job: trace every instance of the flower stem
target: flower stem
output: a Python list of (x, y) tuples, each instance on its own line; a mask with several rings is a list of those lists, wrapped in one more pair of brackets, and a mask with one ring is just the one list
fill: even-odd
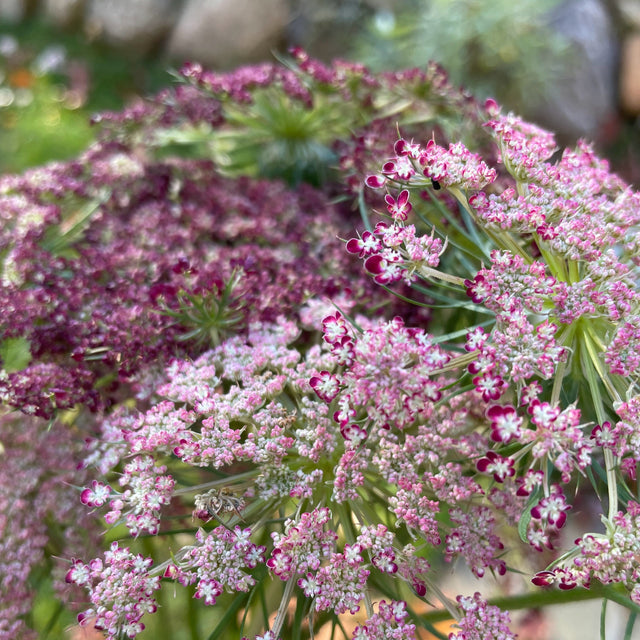
[(279, 634), (284, 622), (288, 610), (288, 606), (296, 580), (296, 575), (294, 574), (289, 579), (286, 584), (278, 611), (271, 630), (275, 638), (278, 637)]
[[(610, 392), (608, 377), (603, 370), (597, 354), (595, 345), (588, 332), (583, 332), (583, 347), (581, 351), (582, 366), (591, 392), (592, 400), (598, 421), (602, 425), (606, 420), (605, 410), (598, 378), (602, 381)], [(611, 450), (605, 447), (603, 451), (607, 481), (607, 486), (609, 502), (608, 507), (608, 519), (612, 520), (617, 512), (618, 506), (618, 498), (616, 472), (615, 473), (616, 463), (615, 456)]]
[[(605, 598), (613, 601), (632, 611), (640, 611), (640, 606), (633, 602), (611, 585), (594, 584), (589, 589), (579, 588), (566, 591), (554, 589), (546, 589), (525, 594), (495, 598), (488, 600), (489, 604), (504, 610), (515, 610), (539, 608), (545, 606)], [(421, 618), (424, 622), (434, 623), (448, 620), (454, 617), (447, 607), (425, 613)]]
[(466, 197), (460, 189), (450, 186), (449, 191), (455, 197), (458, 202), (471, 217), (476, 226), (481, 228), (497, 246), (509, 251), (514, 255), (521, 256), (526, 263), (534, 262), (532, 257), (517, 244), (512, 235), (507, 232), (495, 232), (491, 229), (481, 224), (476, 213), (470, 205)]
[(562, 383), (565, 373), (567, 366), (567, 361), (563, 361), (559, 363), (555, 373), (552, 392), (550, 401), (552, 406), (554, 406), (559, 403), (561, 388), (562, 390)]
[[(442, 591), (437, 585), (436, 583), (427, 578), (425, 580), (429, 589), (433, 591), (445, 608), (438, 612), (446, 614), (442, 617), (438, 617), (436, 621), (450, 619), (460, 620), (460, 615), (455, 605)], [(427, 614), (422, 618), (426, 620), (430, 614)], [(434, 621), (430, 619), (427, 621), (431, 622)]]
[(431, 278), (447, 282), (464, 287), (465, 279), (460, 277), (451, 275), (437, 270), (422, 264), (418, 269), (419, 275), (426, 279)]

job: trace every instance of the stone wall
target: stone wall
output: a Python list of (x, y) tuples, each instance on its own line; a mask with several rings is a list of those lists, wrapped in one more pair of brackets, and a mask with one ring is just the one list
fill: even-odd
[[(164, 55), (171, 63), (179, 65), (186, 60), (196, 60), (213, 69), (229, 69), (239, 65), (273, 59), (274, 51), (284, 52), (291, 45), (302, 45), (311, 55), (326, 60), (346, 54), (350, 43), (366, 21), (377, 11), (398, 9), (406, 4), (405, 0), (0, 0), (0, 21), (17, 21), (36, 14), (44, 15), (52, 22), (62, 27), (81, 29), (92, 38), (101, 38), (136, 55)], [(622, 103), (628, 114), (640, 114), (640, 0), (562, 0), (556, 10), (549, 17), (549, 28), (557, 30), (571, 41), (576, 54), (570, 77), (556, 78), (549, 90), (544, 112), (538, 114), (540, 122), (571, 137), (582, 135), (595, 138)], [(636, 12), (636, 36), (629, 37), (620, 63), (620, 16), (624, 17), (625, 30), (635, 21), (628, 15)]]
[(284, 51), (292, 44), (302, 44), (314, 55), (327, 60), (343, 53), (354, 33), (362, 27), (363, 22), (377, 10), (401, 5), (403, 0), (68, 0), (0, 0), (0, 20), (17, 21), (35, 13), (43, 14), (52, 22), (62, 27), (81, 28), (92, 37), (101, 38), (117, 46), (125, 47), (134, 54), (165, 53), (174, 63), (195, 59), (212, 68), (228, 69), (241, 64), (273, 59), (272, 51)]

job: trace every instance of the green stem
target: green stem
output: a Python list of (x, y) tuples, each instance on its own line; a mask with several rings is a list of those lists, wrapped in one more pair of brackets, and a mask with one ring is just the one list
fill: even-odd
[(458, 620), (460, 619), (460, 614), (455, 605), (442, 591), (435, 582), (434, 582), (426, 578), (426, 583), (429, 589), (433, 591), (444, 606), (444, 609), (439, 611), (444, 614), (444, 617), (433, 620), (429, 618), (429, 613), (421, 618), (430, 622), (441, 620), (453, 619)]
[(486, 256), (490, 259), (490, 251), (484, 246), (485, 244), (479, 234), (479, 230), (485, 230), (490, 239), (492, 237), (491, 233), (480, 226), (475, 212), (471, 210), (465, 194), (458, 188), (451, 188), (450, 186), (449, 191), (455, 198), (461, 208), (460, 214), (463, 220), (464, 225), (467, 230), (462, 233), (472, 241), (477, 247), (481, 249)]
[[(455, 219), (445, 207), (444, 208), (431, 191), (427, 189), (431, 195), (433, 203), (436, 204), (437, 211), (441, 214), (440, 224), (442, 219), (446, 219), (451, 227), (459, 232), (461, 238), (452, 239), (451, 235), (445, 235), (440, 229), (418, 210), (415, 211), (417, 217), (427, 226), (433, 229), (452, 246), (480, 262), (484, 257), (489, 258), (490, 256), (486, 253), (478, 253), (473, 250), (477, 248), (482, 252), (484, 248), (476, 246), (478, 245), (470, 239), (465, 231), (460, 226)], [(463, 246), (462, 242), (464, 239), (470, 246)]]
[(373, 229), (371, 224), (366, 203), (364, 197), (364, 189), (360, 189), (358, 196), (358, 206), (361, 217), (366, 230), (372, 233)]
[[(254, 478), (257, 474), (257, 470), (252, 470), (227, 476), (223, 478), (198, 485), (190, 486), (175, 490), (172, 495), (180, 495), (192, 493), (206, 489), (218, 487), (227, 487), (231, 485), (240, 485), (240, 481), (248, 480)], [(242, 482), (243, 486), (250, 484)]]
[(594, 332), (592, 326), (587, 323), (584, 335), (584, 341), (590, 356), (591, 360), (611, 399), (615, 402), (620, 402), (621, 398), (611, 378), (605, 369), (598, 354), (604, 350), (604, 346)]
[[(504, 610), (512, 610), (533, 609), (551, 605), (562, 604), (605, 598), (613, 601), (632, 611), (640, 611), (640, 607), (634, 603), (627, 597), (617, 591), (614, 587), (595, 584), (589, 589), (579, 588), (566, 591), (551, 589), (546, 589), (531, 593), (490, 599), (489, 604)], [(441, 622), (452, 618), (451, 612), (445, 608), (429, 612), (421, 616), (422, 620), (431, 623)]]
[[(431, 286), (426, 287), (416, 282), (412, 282), (410, 287), (430, 298), (446, 303), (440, 307), (433, 308), (463, 308), (475, 311), (477, 313), (494, 316), (495, 318), (495, 312), (489, 310), (478, 304), (461, 300), (439, 292)], [(437, 284), (439, 289), (443, 289), (456, 292), (460, 294), (462, 290), (439, 283), (427, 283), (430, 284)]]
[(625, 630), (624, 640), (631, 640), (634, 626), (637, 617), (637, 613), (631, 612), (629, 616)]
[[(602, 368), (595, 345), (588, 331), (583, 331), (582, 336), (581, 361), (591, 393), (593, 403), (598, 421), (602, 425), (606, 420), (606, 416), (598, 378), (602, 381), (609, 391), (608, 377)], [(608, 508), (608, 518), (611, 522), (618, 510), (618, 498), (616, 472), (616, 461), (612, 451), (605, 447), (603, 451), (604, 456), (609, 503)]]
[(580, 268), (580, 264), (576, 261), (569, 261), (568, 266), (569, 282), (572, 283), (581, 281)]
[[(159, 628), (161, 628), (167, 632), (169, 638), (172, 634), (172, 623), (170, 613), (168, 606), (164, 606), (166, 602), (166, 590), (159, 590), (157, 597), (158, 605), (157, 614), (159, 622)], [(144, 555), (148, 557), (153, 557), (154, 553), (154, 542), (149, 538), (147, 538), (140, 541), (140, 542)], [(190, 620), (193, 618), (197, 620), (197, 616), (190, 616)]]
[(465, 279), (460, 277), (451, 275), (437, 270), (422, 264), (417, 270), (421, 277), (427, 279), (431, 278), (447, 282), (464, 287)]
[[(193, 597), (189, 597), (187, 601), (187, 608), (188, 612), (187, 617), (188, 618), (187, 623), (191, 640), (198, 640), (200, 636), (198, 621), (200, 616), (197, 608), (195, 599)], [(165, 627), (164, 620), (161, 627), (165, 632), (168, 627)], [(166, 636), (171, 638), (171, 635)]]
[(466, 366), (478, 358), (478, 352), (468, 352), (452, 358), (449, 362), (436, 370), (429, 372), (431, 376), (439, 375), (451, 371), (468, 367)]
[(465, 196), (460, 189), (450, 187), (449, 190), (463, 208), (471, 217), (476, 226), (480, 228), (489, 236), (496, 246), (509, 251), (513, 254), (522, 257), (525, 262), (529, 264), (533, 262), (533, 258), (517, 244), (513, 237), (507, 232), (495, 232), (480, 223), (475, 212), (469, 204)]
[(568, 274), (566, 262), (560, 257), (547, 250), (545, 247), (545, 243), (535, 233), (536, 243), (544, 261), (547, 265), (551, 275), (559, 281), (566, 282), (570, 281), (569, 272)]
[(551, 405), (554, 406), (559, 403), (560, 394), (562, 387), (562, 383), (565, 373), (567, 366), (567, 362), (565, 361), (559, 363), (556, 370), (554, 379), (552, 392), (551, 397)]
[(607, 478), (607, 483), (609, 500), (608, 511), (608, 520), (613, 521), (618, 509), (618, 504), (617, 483), (615, 471), (616, 466), (616, 461), (612, 451), (605, 447), (603, 451), (604, 455), (605, 467)]
[(271, 629), (273, 633), (274, 637), (278, 637), (286, 617), (288, 609), (288, 605), (292, 595), (293, 589), (296, 583), (296, 576), (294, 573), (286, 583), (280, 606), (277, 613), (276, 618)]
[[(421, 307), (431, 308), (435, 305), (430, 305), (407, 297), (390, 288), (385, 285), (381, 285), (383, 289), (384, 289), (399, 299), (409, 304)], [(450, 305), (443, 305), (444, 308), (450, 308)]]

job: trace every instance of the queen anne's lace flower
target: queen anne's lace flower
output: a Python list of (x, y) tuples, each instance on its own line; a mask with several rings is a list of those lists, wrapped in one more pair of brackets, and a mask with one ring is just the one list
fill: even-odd
[(133, 638), (141, 632), (146, 626), (140, 621), (145, 613), (156, 612), (157, 606), (153, 593), (160, 587), (160, 577), (151, 575), (149, 571), (153, 565), (153, 560), (139, 555), (134, 555), (126, 548), (120, 548), (117, 542), (113, 542), (103, 559), (96, 559), (85, 565), (76, 560), (67, 574), (67, 582), (88, 588), (92, 607), (86, 610), (77, 617), (81, 625), (92, 624), (95, 628), (106, 631), (108, 640), (116, 640), (121, 637)]
[[(303, 625), (365, 610), (353, 638), (371, 640), (415, 638), (413, 602), (380, 600), (404, 581), (416, 597), (442, 601), (458, 624), (450, 640), (512, 640), (508, 616), (476, 594), (450, 603), (439, 591), (427, 557), (465, 563), (476, 577), (518, 575), (518, 538), (528, 551), (559, 554), (532, 582), (569, 590), (619, 582), (639, 604), (638, 507), (631, 499), (640, 456), (640, 299), (638, 295), (640, 200), (583, 142), (550, 161), (557, 145), (552, 135), (489, 103), (484, 110), (461, 94), (457, 106), (491, 116), (485, 127), (497, 146), (485, 155), (469, 135), (469, 147), (408, 123), (400, 140), (381, 151), (392, 132), (379, 104), (391, 111), (430, 95), (427, 114), (452, 92), (439, 68), (378, 76), (351, 62), (324, 66), (298, 51), (291, 69), (265, 64), (224, 74), (189, 65), (182, 72), (186, 85), (148, 105), (104, 118), (103, 140), (78, 160), (0, 180), (3, 334), (0, 338), (0, 398), (52, 423), (41, 442), (31, 421), (0, 434), (0, 451), (7, 455), (0, 497), (9, 514), (0, 520), (6, 542), (1, 570), (10, 614), (0, 613), (0, 636), (22, 630), (6, 617), (26, 614), (31, 600), (16, 597), (59, 532), (66, 550), (76, 541), (66, 524), (73, 513), (67, 495), (135, 538), (133, 551), (115, 542), (104, 556), (69, 562), (67, 583), (87, 592), (90, 606), (79, 618), (116, 638), (138, 635), (162, 581), (190, 588), (195, 605), (213, 606), (231, 593), (231, 608), (218, 618), (253, 626), (261, 618), (271, 625), (257, 639), (287, 638), (289, 619)], [(334, 184), (330, 193), (258, 179), (222, 177), (223, 156), (238, 158), (233, 143), (240, 129), (266, 135), (253, 116), (277, 120), (281, 107), (288, 120), (303, 115), (295, 144), (318, 144), (348, 175), (348, 193), (359, 191), (364, 227), (348, 235), (351, 211)], [(608, 504), (604, 532), (583, 533), (569, 551), (558, 550), (577, 494), (586, 495), (591, 483)], [(198, 135), (203, 123), (214, 162), (157, 155), (163, 136)], [(91, 433), (75, 484), (66, 444), (86, 427)], [(323, 127), (305, 129), (319, 119), (352, 135), (349, 140), (329, 140)], [(252, 140), (257, 155), (278, 149), (268, 140)], [(336, 99), (347, 112), (347, 124), (333, 122)], [(26, 506), (41, 483), (44, 488), (31, 514)], [(148, 544), (155, 560), (136, 553)], [(251, 609), (245, 617), (234, 609), (241, 602)], [(274, 586), (283, 599), (271, 607)], [(381, 220), (368, 220), (370, 203)], [(392, 302), (376, 283), (396, 294)], [(171, 534), (169, 546), (154, 540)]]

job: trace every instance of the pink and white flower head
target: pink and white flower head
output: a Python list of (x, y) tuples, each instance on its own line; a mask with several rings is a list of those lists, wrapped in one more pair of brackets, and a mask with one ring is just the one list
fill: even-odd
[(387, 210), (395, 222), (403, 222), (407, 220), (408, 214), (412, 211), (412, 206), (409, 200), (409, 191), (405, 189), (399, 193), (397, 199), (389, 194), (385, 195), (385, 201), (387, 204)]
[(310, 385), (318, 396), (321, 399), (328, 403), (332, 402), (338, 394), (340, 390), (340, 382), (337, 376), (327, 371), (321, 371), (318, 375), (311, 378), (309, 382)]
[(515, 474), (514, 463), (514, 459), (507, 457), (503, 457), (493, 451), (488, 451), (484, 457), (480, 458), (476, 464), (477, 470), (486, 474), (493, 475), (494, 480), (501, 483), (505, 481), (507, 477), (511, 477)]
[(90, 487), (84, 489), (81, 493), (80, 499), (83, 504), (90, 507), (99, 507), (105, 504), (111, 496), (112, 492), (111, 487), (107, 484), (102, 483), (96, 480), (93, 480)]
[(515, 408), (510, 405), (493, 404), (487, 410), (486, 414), (491, 422), (491, 439), (496, 442), (500, 442), (506, 444), (515, 439), (518, 439), (522, 433), (523, 418), (519, 416)]
[(348, 334), (348, 330), (346, 321), (340, 312), (336, 311), (335, 313), (324, 318), (322, 322), (323, 330), (323, 338), (328, 344), (333, 344)]

